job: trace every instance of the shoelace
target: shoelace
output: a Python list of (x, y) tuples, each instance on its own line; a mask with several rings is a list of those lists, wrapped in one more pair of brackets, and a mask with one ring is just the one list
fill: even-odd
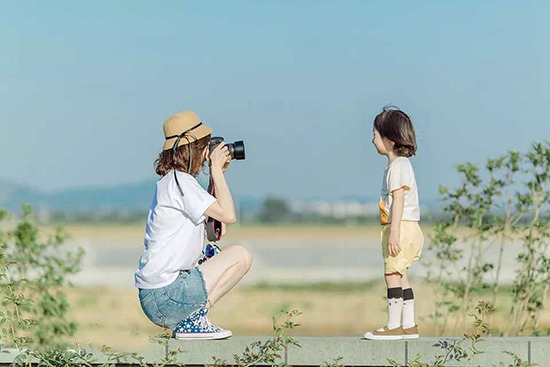
[(211, 331), (210, 330), (210, 323), (208, 317), (205, 315), (201, 315), (199, 320), (200, 324), (200, 328), (203, 330)]
[(208, 332), (218, 332), (222, 330), (222, 329), (218, 327), (211, 323), (206, 313), (205, 315), (201, 315), (199, 320), (200, 326), (202, 330), (206, 330)]

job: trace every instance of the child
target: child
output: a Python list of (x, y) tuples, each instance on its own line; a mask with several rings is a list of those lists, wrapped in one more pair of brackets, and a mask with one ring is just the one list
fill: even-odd
[[(135, 284), (139, 291), (140, 304), (146, 316), (155, 324), (172, 330), (176, 339), (222, 339), (232, 336), (231, 331), (220, 328), (210, 323), (207, 311), (222, 297), (234, 287), (249, 270), (251, 263), (250, 253), (242, 246), (226, 246), (217, 254), (199, 266), (205, 239), (205, 218), (210, 217), (226, 224), (234, 223), (236, 219), (233, 201), (224, 174), (231, 159), (228, 149), (222, 142), (210, 153), (209, 148), (211, 130), (193, 111), (185, 111), (168, 118), (163, 125), (165, 138), (163, 150), (156, 161), (156, 171), (161, 177), (157, 183), (152, 205), (148, 215), (143, 252), (135, 276)], [(212, 196), (198, 184), (196, 178), (207, 159), (210, 164), (210, 172), (217, 197)]]
[(385, 107), (381, 113), (375, 117), (373, 131), (374, 137), (372, 141), (379, 154), (384, 155), (388, 158), (388, 164), (385, 170), (381, 193), (380, 208), (380, 220), (382, 227), (382, 245), (385, 269), (385, 279), (387, 287), (388, 315), (387, 326), (365, 334), (365, 339), (384, 340), (413, 339), (419, 338), (418, 326), (414, 322), (414, 294), (407, 277), (407, 270), (413, 262), (420, 258), (424, 239), (423, 233), (419, 225), (420, 215), (417, 186), (413, 169), (409, 158), (415, 155), (417, 147), (414, 127), (410, 118), (406, 113), (393, 107)]

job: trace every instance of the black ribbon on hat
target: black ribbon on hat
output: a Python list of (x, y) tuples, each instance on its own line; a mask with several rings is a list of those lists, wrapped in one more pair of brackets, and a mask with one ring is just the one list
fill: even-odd
[(178, 135), (174, 135), (164, 138), (167, 140), (178, 137), (180, 138), (182, 137), (189, 132), (199, 127), (204, 123), (200, 122), (198, 124), (186, 130), (180, 134)]

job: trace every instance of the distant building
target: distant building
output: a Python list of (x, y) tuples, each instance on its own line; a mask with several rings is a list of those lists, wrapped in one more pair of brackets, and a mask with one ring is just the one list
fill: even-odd
[(290, 205), (291, 212), (297, 214), (305, 214), (309, 213), (318, 215), (324, 217), (332, 217), (341, 219), (349, 217), (370, 216), (377, 215), (378, 211), (378, 203), (372, 202), (362, 203), (358, 201), (337, 201), (333, 202), (327, 201), (313, 201), (309, 202), (299, 201), (292, 201)]

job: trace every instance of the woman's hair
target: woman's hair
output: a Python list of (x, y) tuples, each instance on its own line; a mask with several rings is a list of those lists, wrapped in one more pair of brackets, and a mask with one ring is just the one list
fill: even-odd
[[(205, 160), (202, 155), (203, 151), (209, 144), (211, 136), (209, 135), (185, 145), (179, 145), (174, 155), (173, 149), (162, 150), (155, 162), (155, 172), (162, 177), (174, 169), (188, 173), (194, 176), (198, 175), (202, 168)], [(188, 166), (191, 160), (191, 167)], [(186, 141), (182, 138), (182, 142)]]
[(379, 132), (381, 136), (386, 138), (393, 142), (394, 142), (394, 151), (398, 156), (407, 157), (415, 156), (417, 148), (415, 132), (411, 118), (404, 112), (394, 106), (385, 106), (380, 114), (377, 115), (374, 121), (374, 128)]

